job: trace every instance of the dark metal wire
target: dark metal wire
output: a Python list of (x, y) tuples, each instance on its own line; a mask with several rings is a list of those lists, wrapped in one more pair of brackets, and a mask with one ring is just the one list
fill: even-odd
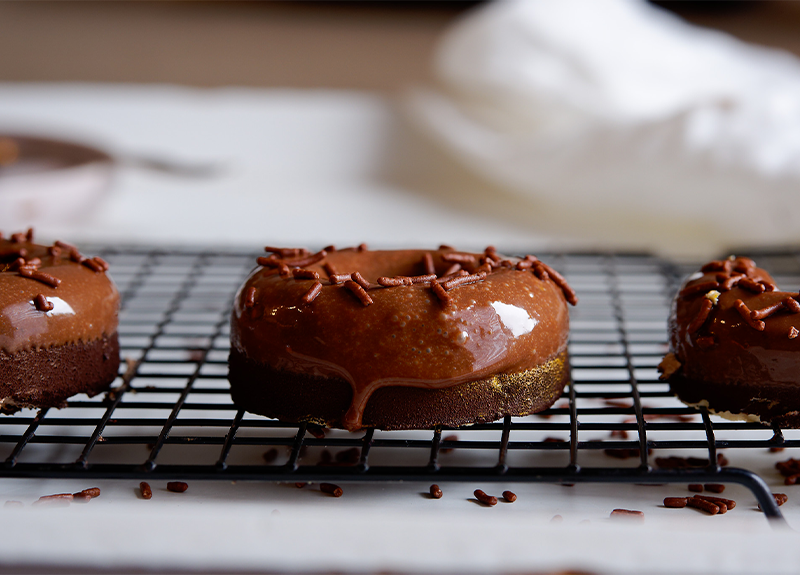
[[(767, 440), (756, 438), (766, 428), (754, 423), (720, 421), (677, 402), (654, 376), (654, 363), (665, 350), (665, 314), (684, 269), (654, 256), (631, 254), (555, 254), (550, 256), (583, 298), (573, 315), (570, 350), (573, 378), (562, 399), (543, 414), (457, 429), (437, 428), (429, 432), (364, 432), (362, 436), (340, 432), (313, 436), (307, 424), (288, 424), (245, 413), (231, 405), (226, 383), (227, 329), (232, 295), (252, 267), (256, 253), (102, 248), (98, 250), (110, 263), (123, 298), (120, 329), (122, 353), (134, 359), (111, 392), (100, 398), (73, 398), (64, 410), (27, 411), (0, 418), (0, 450), (8, 446), (0, 477), (212, 479), (282, 481), (425, 481), (624, 482), (647, 483), (725, 482), (743, 484), (753, 492), (768, 518), (784, 521), (765, 482), (752, 471), (719, 466), (716, 450), (726, 448), (798, 447), (800, 440), (785, 438), (778, 427)], [(695, 450), (709, 462), (698, 468), (658, 469), (650, 455), (672, 449)], [(636, 451), (639, 464), (633, 468), (607, 456), (608, 465), (587, 464), (587, 456)], [(322, 451), (359, 448), (357, 461), (319, 462)], [(265, 463), (258, 450), (284, 449), (285, 459)], [(568, 453), (568, 464), (554, 467), (538, 457)], [(219, 449), (212, 461), (205, 462), (192, 451), (202, 446)], [(792, 253), (775, 262), (794, 261), (785, 271), (800, 276), (800, 262)], [(71, 445), (83, 448), (76, 459), (63, 460)], [(741, 433), (736, 439), (717, 440), (715, 431)], [(115, 446), (117, 459), (97, 453), (100, 447)], [(414, 464), (404, 461), (413, 453), (429, 454)], [(693, 440), (669, 432), (698, 432)], [(661, 400), (669, 405), (647, 406), (650, 400)], [(624, 437), (629, 431), (638, 434), (633, 441)], [(549, 437), (568, 433), (568, 439)]]

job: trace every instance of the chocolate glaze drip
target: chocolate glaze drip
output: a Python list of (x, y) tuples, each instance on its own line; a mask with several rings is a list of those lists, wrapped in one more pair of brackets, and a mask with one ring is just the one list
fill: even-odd
[[(370, 251), (350, 248), (290, 261), (277, 256), (281, 251), (271, 248), (273, 255), (257, 262), (265, 267), (256, 269), (238, 292), (233, 309), (231, 338), (233, 349), (247, 358), (283, 372), (343, 379), (351, 385), (354, 394), (343, 425), (349, 429), (359, 429), (369, 397), (381, 387), (402, 386), (436, 389), (449, 387), (495, 374), (525, 371), (546, 363), (566, 351), (568, 330), (567, 300), (578, 301), (561, 276), (544, 267), (517, 269), (518, 259), (498, 257), (493, 250), (487, 254), (455, 254), (450, 247), (437, 250)], [(314, 282), (281, 277), (278, 271), (281, 264), (300, 267), (326, 275), (326, 268), (360, 274), (369, 290), (353, 280), (316, 286), (313, 300), (306, 297)], [(405, 280), (425, 275), (441, 275), (452, 266), (455, 255), (471, 281), (450, 283), (448, 292), (434, 277), (417, 282)], [(445, 300), (431, 290), (440, 287)], [(252, 287), (256, 289), (254, 301), (249, 298)], [(489, 272), (477, 269), (488, 264)]]
[[(53, 246), (45, 246), (32, 243), (33, 231), (26, 233), (12, 234), (9, 239), (0, 239), (0, 351), (11, 354), (27, 349), (45, 348), (69, 343), (90, 342), (116, 333), (119, 296), (114, 284), (106, 275), (107, 264), (99, 258), (86, 259), (71, 245), (59, 241)], [(62, 250), (69, 250), (75, 257), (61, 257)]]

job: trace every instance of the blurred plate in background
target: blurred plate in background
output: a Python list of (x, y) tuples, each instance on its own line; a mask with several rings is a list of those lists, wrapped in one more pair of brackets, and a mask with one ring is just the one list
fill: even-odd
[(94, 207), (110, 186), (114, 165), (112, 157), (103, 151), (77, 143), (34, 137), (0, 134), (0, 228), (18, 228), (22, 226), (59, 223), (79, 219)]

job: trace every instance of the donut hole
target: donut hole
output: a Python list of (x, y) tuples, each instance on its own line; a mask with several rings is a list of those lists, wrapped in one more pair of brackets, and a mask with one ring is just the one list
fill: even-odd
[[(361, 252), (343, 251), (330, 254), (327, 261), (340, 273), (350, 273), (357, 271), (368, 281), (375, 283), (379, 277), (412, 276), (424, 275), (428, 273), (424, 259), (426, 254), (431, 254), (436, 274), (441, 276), (453, 266), (453, 262), (442, 261), (440, 252), (423, 250), (398, 251), (377, 251)], [(316, 264), (314, 269), (324, 270), (320, 264)], [(474, 266), (466, 264), (465, 269), (471, 270)]]

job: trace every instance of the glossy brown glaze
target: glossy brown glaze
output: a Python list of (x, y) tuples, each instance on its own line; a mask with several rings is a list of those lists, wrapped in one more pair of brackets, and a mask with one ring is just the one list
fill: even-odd
[[(5, 238), (0, 240), (0, 350), (11, 353), (26, 349), (32, 349), (72, 343), (93, 341), (116, 333), (118, 320), (119, 293), (104, 271), (95, 271), (87, 265), (71, 259), (69, 249), (34, 244), (30, 241), (15, 241)], [(17, 263), (21, 252), (26, 263), (40, 260), (32, 278), (21, 274)], [(40, 294), (54, 307), (48, 311), (40, 311), (34, 302)], [(35, 278), (37, 274), (58, 279), (60, 283), (55, 287)], [(61, 254), (57, 257), (51, 255), (51, 251)]]
[[(283, 373), (340, 380), (349, 384), (352, 394), (341, 425), (348, 429), (359, 429), (369, 400), (379, 389), (395, 387), (443, 389), (501, 374), (522, 373), (562, 357), (567, 347), (568, 324), (567, 297), (574, 300), (572, 292), (558, 283), (555, 272), (534, 274), (529, 263), (516, 270), (519, 260), (495, 256), (487, 267), (485, 254), (463, 254), (448, 248), (436, 250), (370, 251), (351, 249), (317, 255), (278, 259), (318, 275), (298, 274), (309, 279), (298, 278), (271, 258), (253, 272), (235, 297), (231, 331), (232, 353), (238, 360), (253, 362)], [(431, 280), (398, 280), (391, 282), (385, 278), (418, 278), (430, 272), (424, 260), (428, 252), (438, 277), (458, 264), (466, 278), (439, 279), (445, 297), (436, 294)], [(317, 281), (321, 286), (311, 301), (303, 300)], [(337, 276), (353, 274), (350, 281)]]
[(745, 257), (709, 263), (685, 283), (675, 300), (669, 322), (670, 354), (662, 364), (662, 369), (678, 397), (689, 404), (706, 405), (712, 410), (727, 416), (793, 425), (800, 424), (800, 338), (796, 337), (800, 326), (800, 295), (796, 292), (779, 291), (768, 273)]

